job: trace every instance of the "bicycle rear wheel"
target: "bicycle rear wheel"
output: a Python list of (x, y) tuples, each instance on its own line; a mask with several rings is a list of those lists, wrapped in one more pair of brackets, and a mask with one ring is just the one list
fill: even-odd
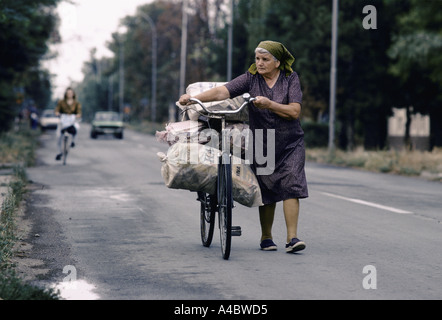
[(213, 237), (215, 223), (216, 203), (216, 197), (206, 193), (202, 192), (198, 192), (198, 200), (201, 204), (200, 213), (200, 223), (201, 237), (202, 243), (205, 247), (209, 247), (211, 245)]
[(218, 203), (219, 219), (220, 235), (222, 255), (225, 260), (229, 259), (231, 248), (231, 243), (232, 215), (233, 200), (232, 193), (232, 171), (229, 156), (225, 154), (219, 166), (218, 179)]

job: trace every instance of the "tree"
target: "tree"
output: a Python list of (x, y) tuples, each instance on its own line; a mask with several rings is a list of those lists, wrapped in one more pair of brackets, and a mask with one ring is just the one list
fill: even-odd
[[(388, 53), (392, 61), (388, 71), (398, 79), (398, 89), (395, 96), (396, 106), (407, 108), (407, 119), (411, 117), (412, 111), (430, 115), (431, 123), (431, 137), (430, 141), (431, 147), (442, 146), (442, 126), (440, 122), (442, 115), (442, 94), (440, 90), (442, 83), (442, 8), (442, 1), (421, 1), (411, 0), (407, 2), (408, 8), (397, 16), (398, 28), (393, 37), (393, 42), (390, 47)], [(410, 121), (407, 121), (405, 143), (410, 146)]]
[(31, 101), (38, 102), (42, 107), (49, 101), (50, 93), (49, 73), (39, 68), (39, 61), (43, 59), (48, 49), (47, 44), (48, 40), (56, 39), (57, 16), (54, 12), (58, 0), (17, 1), (11, 0), (1, 0), (0, 6), (0, 131), (5, 131), (9, 129), (13, 119), (19, 112), (21, 108), (26, 107), (26, 102)]
[[(338, 73), (337, 90), (337, 115), (338, 144), (340, 148), (351, 149), (360, 144), (369, 149), (381, 149), (386, 146), (387, 122), (393, 106), (413, 106), (414, 110), (431, 114), (433, 144), (442, 144), (441, 139), (440, 125), (434, 124), (441, 116), (440, 100), (441, 36), (441, 1), (393, 0), (341, 0), (339, 14)], [(233, 77), (245, 72), (254, 60), (254, 49), (261, 40), (273, 40), (283, 42), (296, 58), (294, 69), (299, 74), (303, 91), (303, 117), (319, 122), (327, 122), (329, 97), (331, 33), (331, 2), (327, 0), (294, 1), (276, 0), (234, 0)], [(186, 85), (198, 81), (226, 81), (228, 0), (191, 0), (190, 5)], [(168, 120), (168, 107), (178, 99), (181, 29), (181, 1), (159, 0), (138, 8), (154, 20), (158, 31), (158, 120)], [(148, 25), (140, 23), (141, 17), (137, 14), (133, 17), (127, 17), (123, 22), (129, 29), (123, 37), (125, 52), (125, 97), (137, 116), (149, 118), (149, 109), (141, 101), (148, 102), (151, 83), (151, 33)], [(102, 73), (106, 78), (117, 74), (119, 55), (118, 41), (115, 33), (109, 47), (115, 54), (115, 58), (107, 62), (108, 68)], [(376, 8), (376, 29), (367, 29), (367, 14), (363, 11), (367, 5)]]
[[(384, 148), (387, 130), (387, 119), (391, 112), (391, 107), (397, 105), (399, 96), (405, 92), (420, 97), (426, 92), (428, 100), (435, 97), (434, 84), (425, 80), (420, 84), (415, 75), (399, 72), (409, 83), (408, 87), (398, 85), (398, 74), (389, 72), (389, 67), (392, 62), (388, 52), (393, 34), (398, 28), (397, 18), (404, 14), (410, 13), (417, 21), (428, 20), (425, 15), (436, 11), (440, 17), (440, 2), (432, 1), (432, 8), (423, 10), (419, 17), (415, 17), (414, 8), (409, 6), (409, 0), (362, 0), (358, 1), (341, 0), (339, 10), (339, 27), (337, 101), (337, 114), (338, 144), (341, 148), (351, 149), (358, 144), (363, 144), (367, 149)], [(252, 51), (259, 41), (269, 39), (283, 42), (296, 57), (295, 70), (299, 73), (304, 94), (303, 115), (317, 121), (327, 115), (329, 92), (331, 30), (331, 2), (326, 0), (299, 1), (267, 0), (241, 0), (239, 6), (245, 8), (247, 18), (248, 50)], [(366, 5), (374, 6), (377, 10), (377, 29), (366, 30), (363, 25), (364, 15), (363, 10)], [(431, 31), (430, 25), (440, 30), (440, 24), (434, 16), (421, 31), (426, 34)], [(434, 55), (434, 66), (437, 71), (441, 64), (437, 62), (441, 55)], [(433, 38), (434, 46), (438, 46), (438, 38)], [(434, 78), (441, 73), (434, 71)], [(417, 7), (419, 1), (414, 1)]]
[[(390, 86), (394, 81), (393, 77), (388, 74), (389, 57), (386, 53), (390, 44), (391, 33), (395, 26), (394, 17), (402, 8), (399, 3), (388, 5), (383, 0), (359, 1), (344, 0), (340, 2), (338, 77), (337, 102), (338, 100), (337, 118), (340, 124), (339, 144), (341, 148), (353, 149), (356, 144), (363, 144), (366, 149), (385, 148), (387, 129), (387, 119), (391, 112), (392, 101), (391, 96), (393, 91)], [(375, 6), (377, 13), (377, 29), (365, 29), (362, 23), (365, 16), (362, 9), (367, 5)]]
[[(109, 49), (114, 52), (114, 58), (107, 62), (102, 70), (102, 82), (112, 77), (117, 83), (120, 54), (120, 40), (124, 50), (124, 59), (125, 103), (130, 105), (134, 118), (150, 119), (150, 104), (152, 51), (151, 44), (152, 31), (148, 23), (144, 20), (143, 15), (147, 15), (152, 19), (156, 26), (158, 38), (157, 85), (157, 120), (162, 121), (167, 121), (169, 116), (168, 111), (170, 105), (174, 105), (180, 95), (178, 83), (180, 68), (181, 31), (182, 7), (181, 2), (159, 0), (149, 4), (140, 6), (134, 16), (127, 16), (120, 22), (127, 27), (127, 32), (120, 35), (113, 33), (112, 40), (108, 44)], [(219, 15), (211, 16), (211, 10), (221, 10), (221, 0), (217, 0), (213, 9), (208, 0), (195, 0), (190, 2), (190, 7), (188, 31), (188, 46), (186, 84), (202, 81), (221, 81), (225, 79), (225, 69), (221, 71), (218, 62), (226, 59), (223, 40), (220, 35), (223, 24), (219, 20)], [(90, 84), (80, 85), (79, 95), (87, 94), (91, 95), (92, 87), (90, 83), (92, 70), (91, 65), (93, 58), (85, 64), (85, 82)], [(86, 108), (96, 109), (100, 107), (92, 100), (87, 100), (91, 103)], [(109, 98), (109, 92), (100, 94)], [(114, 90), (114, 94), (118, 95), (118, 90)], [(217, 57), (223, 55), (222, 59)]]

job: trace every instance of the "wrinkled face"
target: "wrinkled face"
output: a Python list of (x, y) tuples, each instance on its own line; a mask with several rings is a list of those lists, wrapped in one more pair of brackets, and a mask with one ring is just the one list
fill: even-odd
[(280, 62), (275, 60), (271, 54), (265, 53), (261, 53), (257, 52), (255, 57), (255, 61), (257, 69), (259, 74), (264, 75), (273, 73), (277, 70), (280, 65)]

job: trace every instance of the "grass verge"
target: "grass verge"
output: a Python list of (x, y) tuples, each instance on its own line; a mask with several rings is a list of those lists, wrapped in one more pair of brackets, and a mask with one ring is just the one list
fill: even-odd
[(438, 181), (442, 181), (442, 149), (435, 148), (432, 152), (412, 151), (397, 151), (393, 150), (385, 151), (366, 151), (362, 149), (358, 149), (352, 152), (347, 152), (340, 150), (335, 150), (332, 154), (328, 150), (323, 148), (317, 149), (311, 149), (307, 148), (306, 153), (306, 160), (319, 163), (325, 163), (342, 166), (355, 168), (359, 168), (375, 172), (390, 173), (408, 176), (420, 176), (430, 180)]
[(7, 189), (6, 194), (1, 196), (0, 223), (0, 300), (58, 300), (58, 293), (50, 289), (43, 289), (26, 283), (15, 274), (14, 265), (10, 262), (14, 252), (14, 248), (17, 238), (16, 214), (24, 197), (26, 192), (27, 178), (25, 167), (34, 163), (34, 156), (37, 143), (36, 134), (27, 130), (18, 132), (11, 132), (0, 135), (0, 167), (2, 175), (7, 175), (9, 179), (7, 185), (2, 185), (2, 189)]

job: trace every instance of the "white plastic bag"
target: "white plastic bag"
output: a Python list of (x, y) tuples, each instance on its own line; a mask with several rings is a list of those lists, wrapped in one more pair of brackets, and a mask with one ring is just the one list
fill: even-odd
[[(240, 108), (245, 101), (241, 96), (232, 99), (228, 99), (221, 101), (216, 101), (212, 102), (204, 103), (204, 105), (207, 109), (218, 110), (235, 110)], [(198, 94), (209, 90), (213, 88), (222, 86), (226, 84), (226, 82), (198, 82), (190, 85), (186, 88), (186, 93), (192, 96), (194, 96)], [(182, 105), (178, 102), (175, 103), (181, 110), (186, 111), (189, 118), (191, 120), (197, 121), (200, 114), (205, 114), (205, 112), (199, 104), (193, 104), (190, 106), (186, 106)], [(237, 114), (226, 115), (226, 120), (235, 121), (248, 121), (248, 107), (245, 107), (242, 111)]]
[(80, 124), (78, 122), (75, 114), (61, 114), (59, 124), (58, 122), (56, 133), (56, 137), (59, 138), (61, 134), (61, 130), (68, 128), (71, 126), (74, 126), (77, 132), (78, 132), (80, 128)]

